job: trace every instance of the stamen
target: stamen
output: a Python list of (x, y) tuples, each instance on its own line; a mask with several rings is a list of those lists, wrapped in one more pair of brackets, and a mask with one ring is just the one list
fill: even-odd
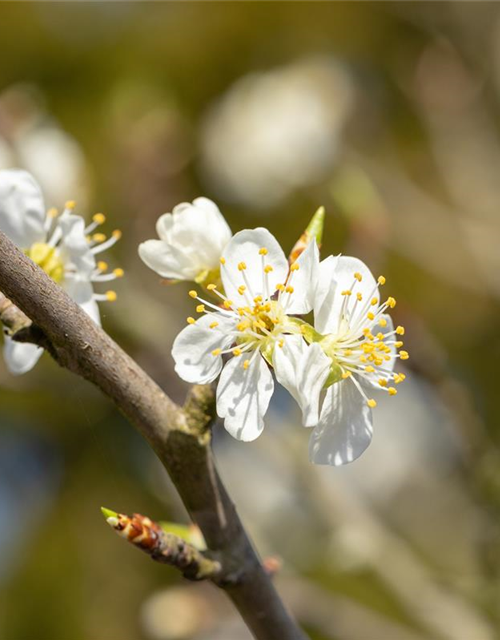
[(398, 390), (393, 387), (389, 387), (388, 390), (389, 395), (392, 396), (396, 395)]
[(407, 351), (403, 351), (403, 350), (399, 352), (399, 355), (402, 360), (405, 360), (409, 359), (409, 353)]
[(197, 305), (196, 310), (197, 313), (204, 313), (205, 311), (205, 305), (203, 304), (199, 304), (201, 305)]
[(359, 282), (363, 281), (362, 280), (362, 276), (359, 272), (355, 272), (354, 274), (354, 278)]
[(191, 298), (196, 299), (198, 297), (198, 293), (194, 290), (190, 290), (188, 293), (188, 294)]
[(213, 356), (217, 356), (221, 354), (221, 350), (222, 349), (219, 348), (215, 349), (211, 352)]
[(377, 280), (378, 284), (380, 285), (384, 285), (386, 282), (386, 278), (382, 275), (380, 275)]
[(110, 290), (105, 293), (105, 294), (107, 301), (112, 302), (116, 301), (117, 297), (116, 291)]
[(263, 256), (267, 255), (268, 254), (268, 250), (265, 248), (263, 247), (259, 250), (259, 254)]
[(368, 399), (367, 401), (367, 405), (371, 408), (375, 408), (377, 406), (377, 402), (373, 399)]
[(196, 320), (192, 317), (188, 317), (187, 319), (187, 323), (190, 324), (195, 324)]
[(245, 262), (242, 262), (238, 263), (237, 267), (239, 271), (243, 271), (246, 270), (247, 267)]
[(223, 257), (220, 258), (220, 263), (221, 265), (225, 265), (226, 263), (226, 259)]
[(405, 334), (405, 330), (403, 326), (399, 326), (395, 329), (395, 333), (399, 335), (403, 335)]

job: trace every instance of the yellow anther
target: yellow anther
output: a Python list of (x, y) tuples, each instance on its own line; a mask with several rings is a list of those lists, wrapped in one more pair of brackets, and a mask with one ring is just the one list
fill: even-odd
[(215, 284), (211, 283), (212, 284), (208, 284), (206, 288), (207, 288), (208, 291), (213, 291), (218, 287)]
[(262, 296), (259, 295), (254, 298), (254, 303), (257, 305), (263, 300)]
[(374, 345), (369, 343), (364, 343), (362, 347), (365, 354), (369, 354), (373, 352), (374, 349)]
[(354, 278), (359, 282), (363, 281), (362, 280), (362, 276), (359, 272), (355, 272), (354, 274)]
[(216, 349), (215, 349), (211, 352), (213, 356), (217, 356), (220, 355), (221, 351), (221, 350), (222, 349), (218, 348)]
[(386, 379), (382, 378), (381, 377), (378, 381), (380, 386), (382, 387), (386, 387), (387, 385), (388, 384)]
[(248, 369), (248, 368), (250, 364), (250, 359), (249, 361), (248, 359), (243, 362), (243, 367), (245, 370)]
[(377, 281), (379, 285), (384, 285), (386, 282), (386, 278), (382, 275), (380, 276), (379, 276)]
[(344, 352), (344, 356), (351, 356), (353, 353), (354, 352), (350, 349), (345, 349)]
[(374, 306), (378, 304), (378, 300), (375, 296), (374, 298), (372, 298), (370, 302), (371, 306)]
[(99, 225), (103, 224), (106, 220), (106, 218), (104, 214), (102, 213), (96, 213), (93, 217), (93, 222), (94, 222)]
[(241, 356), (242, 353), (241, 349), (237, 348), (233, 349), (233, 355), (236, 356)]
[(245, 262), (239, 262), (237, 266), (238, 270), (241, 271), (246, 270), (247, 267)]
[(405, 330), (403, 326), (398, 326), (395, 331), (396, 334), (401, 335), (401, 336), (405, 334)]
[(367, 405), (371, 408), (375, 408), (377, 406), (377, 402), (373, 399), (368, 399), (367, 401)]
[(384, 318), (380, 318), (378, 322), (379, 325), (384, 328), (387, 326), (387, 320)]
[(273, 267), (271, 265), (267, 265), (264, 267), (264, 271), (266, 274), (271, 272), (273, 271)]
[(359, 292), (356, 294), (357, 300), (361, 302), (363, 297), (361, 293)]
[(290, 294), (292, 294), (294, 292), (294, 288), (290, 285), (286, 287), (286, 292)]
[(239, 331), (244, 331), (249, 327), (249, 323), (245, 321), (241, 322), (235, 328)]
[(398, 390), (393, 387), (389, 387), (388, 390), (389, 395), (392, 396), (396, 395)]
[(300, 266), (297, 262), (295, 262), (291, 265), (290, 269), (291, 271), (295, 271), (299, 270)]
[(107, 301), (113, 302), (116, 301), (117, 297), (117, 295), (115, 291), (111, 290), (105, 293)]
[(399, 353), (400, 357), (402, 360), (406, 360), (409, 359), (409, 353), (406, 351), (401, 350)]
[(352, 295), (352, 291), (350, 290), (345, 290), (341, 292), (341, 295), (346, 296), (348, 296)]
[(378, 332), (376, 336), (378, 340), (383, 341), (385, 337), (385, 336), (382, 332)]
[(282, 339), (278, 342), (278, 346), (281, 348), (285, 347), (284, 346), (284, 340)]
[(346, 379), (352, 376), (352, 375), (351, 371), (344, 371), (342, 374), (342, 379)]
[(404, 343), (402, 342), (404, 341), (398, 341), (394, 343), (394, 345), (397, 349), (398, 348), (402, 347)]
[(404, 381), (405, 377), (406, 378), (405, 374), (401, 373), (399, 374), (394, 374), (394, 380), (395, 384), (399, 384)]
[(244, 316), (247, 311), (247, 308), (245, 307), (239, 307), (237, 310), (239, 315), (242, 316)]
[(227, 309), (231, 309), (233, 304), (234, 303), (230, 300), (226, 299), (223, 303), (223, 306)]
[(196, 320), (192, 317), (188, 317), (187, 319), (187, 323), (190, 324), (195, 324)]
[(108, 264), (104, 261), (99, 261), (97, 264), (98, 269), (101, 271), (106, 271), (108, 268)]
[(365, 367), (365, 372), (370, 373), (374, 373), (375, 371), (374, 367), (370, 365), (369, 365)]
[(56, 208), (52, 207), (47, 212), (47, 216), (51, 218), (54, 218), (58, 216), (58, 211)]
[(114, 237), (117, 241), (118, 240), (122, 237), (122, 233), (121, 230), (117, 229), (114, 229), (112, 233), (113, 239)]
[(101, 243), (105, 241), (106, 239), (106, 235), (102, 233), (96, 233), (92, 235), (92, 240), (97, 243)]
[(371, 321), (373, 321), (375, 317), (375, 316), (372, 312), (368, 312), (367, 314), (367, 318)]
[(115, 277), (120, 278), (124, 276), (124, 270), (121, 268), (115, 268), (113, 271), (113, 275), (114, 273)]
[(285, 285), (281, 284), (277, 284), (276, 286), (276, 290), (281, 291), (279, 292), (283, 292), (285, 289)]
[(381, 366), (383, 363), (383, 359), (378, 357), (374, 357), (373, 360), (374, 364), (377, 366)]
[(266, 248), (262, 247), (259, 251), (259, 254), (264, 256), (268, 254), (268, 250)]
[(210, 330), (211, 329), (217, 328), (216, 327), (220, 324), (217, 321), (215, 321), (213, 322), (209, 325)]
[(191, 298), (196, 299), (198, 296), (198, 294), (196, 290), (190, 290), (188, 293), (188, 294)]
[(70, 200), (65, 203), (65, 208), (71, 210), (72, 210), (76, 207), (76, 203), (74, 200)]
[(203, 304), (199, 304), (198, 306), (197, 304), (196, 311), (198, 313), (204, 313), (205, 311), (205, 305)]
[(386, 302), (386, 303), (390, 308), (394, 308), (396, 306), (396, 302), (395, 298), (391, 297), (389, 297)]
[(246, 289), (246, 286), (244, 285), (240, 285), (238, 288), (238, 293), (241, 295), (243, 295)]
[(363, 355), (359, 357), (360, 362), (365, 363), (367, 362), (367, 358)]
[(226, 259), (224, 257), (220, 257), (220, 264), (225, 265), (226, 263)]

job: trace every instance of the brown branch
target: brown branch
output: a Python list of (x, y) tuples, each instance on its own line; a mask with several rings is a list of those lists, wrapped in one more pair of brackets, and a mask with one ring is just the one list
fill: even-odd
[(224, 589), (237, 608), (257, 640), (304, 640), (305, 636), (287, 612), (259, 560), (244, 530), (235, 508), (216, 470), (210, 445), (210, 427), (214, 413), (214, 395), (209, 387), (193, 386), (184, 408), (177, 406), (158, 386), (108, 335), (93, 322), (67, 294), (0, 232), (0, 289), (34, 324), (14, 335), (15, 339), (28, 340), (45, 347), (60, 365), (93, 383), (112, 399), (119, 409), (147, 440), (166, 468), (194, 522), (201, 528), (212, 558), (221, 563), (221, 572), (211, 580)]

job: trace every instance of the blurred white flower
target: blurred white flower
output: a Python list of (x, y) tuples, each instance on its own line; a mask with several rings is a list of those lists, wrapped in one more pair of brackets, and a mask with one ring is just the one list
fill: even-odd
[[(75, 206), (73, 201), (67, 202), (60, 216), (55, 208), (46, 211), (40, 186), (28, 172), (21, 170), (1, 170), (0, 175), (0, 229), (77, 302), (96, 323), (101, 323), (97, 302), (107, 300), (112, 301), (116, 299), (116, 294), (113, 290), (102, 294), (93, 293), (93, 283), (110, 281), (123, 275), (121, 268), (105, 274), (108, 265), (104, 262), (97, 262), (95, 256), (115, 244), (121, 234), (116, 230), (108, 240), (102, 233), (90, 234), (106, 220), (103, 214), (96, 214), (91, 224), (86, 226), (83, 218), (72, 213)], [(35, 345), (15, 342), (5, 335), (4, 356), (9, 370), (15, 374), (22, 374), (32, 369), (44, 351)]]
[(288, 66), (262, 73), (254, 73), (239, 80), (208, 113), (203, 127), (201, 143), (202, 167), (207, 178), (229, 199), (251, 206), (267, 207), (283, 200), (295, 189), (315, 183), (327, 175), (338, 154), (342, 131), (353, 103), (353, 90), (348, 72), (332, 58), (317, 57), (304, 60)]
[(203, 281), (214, 272), (218, 273), (220, 265), (219, 260), (225, 247), (231, 238), (231, 230), (215, 203), (203, 196), (190, 203), (181, 203), (174, 208), (173, 213), (166, 213), (158, 219), (156, 229), (160, 239), (147, 240), (139, 245), (139, 255), (146, 265), (163, 277), (174, 280), (182, 280)]
[(0, 93), (0, 169), (23, 168), (30, 172), (40, 184), (48, 202), (63, 202), (69, 192), (85, 207), (87, 199), (88, 179), (85, 158), (77, 141), (63, 130), (54, 118), (47, 113), (44, 107), (42, 98), (35, 87), (28, 85), (14, 85)]

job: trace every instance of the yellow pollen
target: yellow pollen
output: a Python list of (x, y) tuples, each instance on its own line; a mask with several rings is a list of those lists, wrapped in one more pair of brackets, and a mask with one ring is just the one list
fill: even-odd
[(385, 327), (387, 326), (387, 320), (384, 318), (380, 318), (378, 322), (379, 325), (384, 328)]
[(383, 364), (383, 360), (382, 358), (374, 357), (373, 361), (376, 366), (381, 366)]
[(114, 273), (115, 277), (120, 278), (124, 276), (124, 270), (121, 268), (115, 268), (113, 271), (113, 275)]
[(406, 351), (401, 350), (399, 353), (400, 357), (402, 360), (406, 360), (409, 359), (409, 353)]
[(197, 305), (196, 310), (197, 313), (204, 313), (205, 311), (205, 305), (203, 304), (199, 304), (201, 305)]
[(372, 312), (368, 312), (367, 314), (367, 318), (372, 321), (373, 321), (375, 317), (373, 313)]
[(241, 295), (243, 295), (246, 289), (246, 286), (244, 285), (240, 285), (238, 288), (238, 293)]
[(398, 341), (394, 343), (394, 345), (397, 349), (398, 348), (402, 347), (404, 343), (402, 342), (404, 341)]
[(103, 224), (106, 220), (106, 218), (104, 214), (102, 213), (96, 213), (93, 217), (93, 222), (94, 222), (99, 225)]
[(245, 262), (239, 262), (237, 266), (238, 270), (241, 271), (246, 270), (247, 267)]
[(71, 210), (72, 210), (76, 207), (76, 203), (74, 200), (70, 200), (65, 203), (65, 208)]
[(356, 295), (358, 301), (362, 301), (362, 295), (359, 291)]
[(219, 324), (217, 321), (213, 321), (215, 322), (212, 322), (209, 326), (210, 329), (216, 328)]
[(354, 274), (354, 278), (359, 282), (363, 281), (362, 280), (362, 276), (359, 272), (355, 272)]
[(376, 401), (373, 399), (368, 399), (367, 401), (367, 405), (371, 408), (375, 408), (377, 405)]
[(266, 248), (262, 247), (259, 251), (259, 254), (264, 256), (268, 254), (268, 250)]
[(384, 285), (386, 282), (386, 278), (382, 275), (378, 277), (378, 281), (377, 279), (379, 285)]
[(262, 303), (262, 296), (257, 296), (254, 298), (254, 302), (257, 306), (261, 301)]
[(226, 299), (223, 303), (223, 306), (227, 309), (228, 309), (232, 308), (233, 302), (230, 300)]
[(198, 296), (198, 294), (196, 290), (190, 290), (188, 293), (188, 294), (191, 298), (196, 299)]
[(237, 348), (233, 349), (233, 355), (236, 356), (240, 356), (242, 353), (241, 349)]
[(285, 289), (285, 285), (281, 284), (277, 284), (276, 287), (277, 290), (281, 292), (283, 292)]
[(188, 317), (187, 319), (187, 323), (190, 324), (195, 324), (196, 321), (195, 320), (193, 317)]
[(226, 259), (223, 257), (221, 257), (220, 260), (220, 264), (225, 265), (226, 263)]
[(250, 359), (249, 361), (248, 359), (244, 361), (243, 366), (243, 367), (245, 370), (248, 369), (248, 368), (250, 364)]
[(117, 297), (117, 295), (115, 291), (110, 290), (105, 293), (107, 301), (113, 302), (116, 301)]
[(388, 390), (389, 395), (392, 396), (396, 395), (398, 390), (393, 387), (389, 387)]
[(369, 365), (365, 367), (365, 372), (370, 373), (374, 373), (375, 371), (374, 367), (370, 365)]
[(382, 332), (379, 332), (376, 336), (378, 340), (382, 341), (384, 340), (385, 336)]
[(239, 307), (237, 311), (238, 311), (239, 315), (242, 316), (246, 314), (247, 308), (245, 307)]
[(378, 304), (378, 299), (374, 297), (375, 298), (372, 298), (370, 302), (371, 306), (374, 306)]
[(297, 262), (296, 262), (292, 264), (290, 268), (291, 271), (295, 271), (299, 270), (300, 266)]
[(352, 376), (352, 373), (349, 371), (344, 371), (342, 374), (342, 379), (346, 379)]
[(102, 233), (96, 233), (92, 235), (92, 239), (94, 242), (101, 243), (105, 241), (106, 239), (106, 235)]
[(237, 330), (240, 331), (245, 331), (249, 326), (248, 322), (242, 321), (244, 322), (240, 322), (236, 327)]
[(341, 295), (346, 296), (348, 296), (352, 295), (352, 291), (350, 290), (345, 290), (341, 292)]
[(405, 377), (406, 377), (405, 374), (401, 373), (399, 374), (394, 374), (394, 380), (395, 384), (399, 384), (404, 381)]
[(360, 362), (365, 363), (367, 362), (367, 358), (364, 356), (360, 356), (359, 358)]
[(271, 272), (273, 271), (273, 267), (271, 265), (267, 265), (264, 267), (264, 271), (266, 274)]
[(208, 284), (206, 288), (207, 288), (208, 291), (213, 291), (218, 287), (215, 284), (211, 283), (212, 284)]
[(386, 302), (386, 303), (390, 308), (394, 308), (396, 306), (396, 302), (395, 298), (391, 297), (389, 297)]
[(345, 349), (344, 352), (344, 356), (351, 356), (353, 353), (354, 352), (350, 349)]
[(122, 233), (121, 230), (117, 229), (114, 229), (112, 233), (113, 238), (117, 239), (118, 240), (122, 237)]
[(47, 212), (47, 216), (51, 218), (54, 218), (58, 216), (58, 211), (56, 208), (52, 207)]
[(222, 349), (218, 348), (216, 349), (215, 349), (211, 352), (213, 356), (217, 356), (220, 355), (221, 351), (221, 350)]
[(99, 261), (97, 264), (98, 269), (101, 271), (106, 271), (108, 268), (108, 264), (104, 261)]
[(365, 345), (364, 343), (362, 347), (364, 352), (366, 354), (372, 353), (374, 349), (374, 345), (369, 343), (366, 343)]
[(387, 385), (387, 380), (383, 378), (382, 378), (378, 380), (380, 387), (386, 387)]
[(290, 285), (286, 287), (286, 292), (292, 294), (294, 292), (294, 288)]
[(398, 326), (395, 331), (396, 334), (401, 335), (401, 336), (405, 334), (405, 330), (403, 326)]
[(284, 340), (282, 339), (278, 342), (278, 346), (281, 348), (283, 348), (284, 344)]

